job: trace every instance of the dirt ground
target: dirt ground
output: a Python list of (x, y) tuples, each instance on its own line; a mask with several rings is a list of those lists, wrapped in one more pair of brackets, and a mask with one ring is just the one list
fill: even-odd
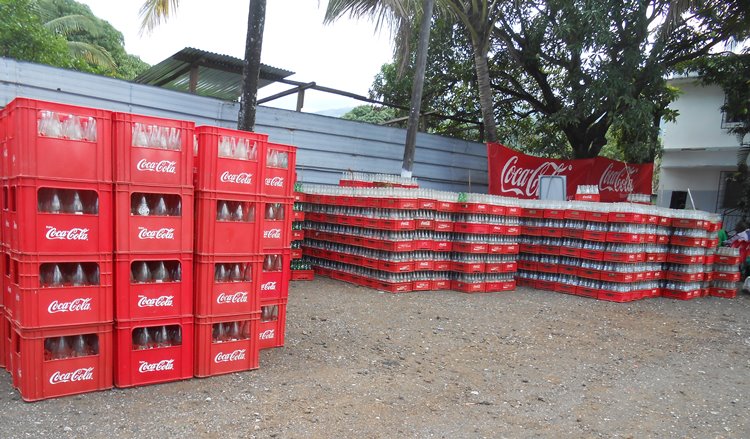
[(212, 438), (285, 437), (491, 437), (629, 437), (750, 438), (750, 295), (733, 299), (706, 298), (685, 302), (666, 299), (650, 299), (627, 304), (610, 303), (556, 293), (523, 289), (514, 292), (472, 295), (454, 292), (427, 292), (392, 295), (327, 279), (293, 283), (289, 299), (286, 347), (262, 352), (260, 370), (133, 389), (109, 391), (26, 404), (11, 387), (9, 374), (0, 372), (0, 438), (208, 437)]

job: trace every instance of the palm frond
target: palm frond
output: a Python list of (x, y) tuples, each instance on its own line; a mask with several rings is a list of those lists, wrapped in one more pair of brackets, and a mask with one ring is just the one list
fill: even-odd
[(140, 34), (152, 32), (154, 28), (164, 21), (178, 9), (180, 1), (178, 0), (145, 0), (139, 11), (139, 16), (141, 19)]
[(74, 58), (82, 59), (93, 65), (107, 68), (112, 70), (116, 69), (116, 64), (109, 52), (97, 45), (93, 44), (75, 41), (69, 41), (68, 44), (69, 51)]
[(82, 15), (67, 15), (44, 22), (45, 27), (54, 33), (63, 36), (67, 36), (77, 32), (83, 31), (88, 33), (92, 36), (98, 36), (100, 33), (100, 29), (96, 22), (90, 17)]

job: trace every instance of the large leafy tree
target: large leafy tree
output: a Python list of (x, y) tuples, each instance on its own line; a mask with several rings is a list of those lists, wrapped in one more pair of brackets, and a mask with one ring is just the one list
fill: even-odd
[[(248, 16), (248, 23), (243, 70), (243, 84), (238, 121), (238, 129), (248, 131), (254, 130), (256, 114), (258, 84), (260, 71), (260, 61), (265, 20), (266, 0), (250, 0)], [(169, 17), (179, 6), (180, 0), (145, 0), (141, 8), (141, 14), (142, 20), (141, 29), (150, 31), (161, 22)]]
[(32, 0), (0, 0), (0, 27), (0, 56), (61, 67), (70, 68), (74, 67), (74, 63), (69, 54), (65, 39), (53, 33), (45, 27), (40, 17), (32, 8)]
[(672, 12), (677, 6), (685, 7), (684, 3), (667, 0), (605, 0), (594, 2), (583, 0), (532, 0), (521, 2), (511, 2), (506, 5), (494, 31), (496, 76), (493, 85), (500, 98), (513, 99), (518, 106), (556, 125), (568, 139), (575, 158), (596, 157), (607, 142), (607, 135), (611, 128), (619, 130), (623, 139), (634, 147), (645, 145), (648, 150), (638, 155), (641, 160), (652, 160), (657, 151), (658, 120), (667, 114), (665, 108), (673, 97), (665, 85), (665, 75), (681, 63), (704, 55), (729, 38), (748, 31), (747, 0), (706, 0), (687, 7), (679, 17)]
[(74, 0), (36, 0), (37, 9), (46, 26), (51, 30), (67, 39), (69, 48), (74, 55), (84, 60), (93, 72), (124, 79), (132, 79), (144, 70), (148, 69), (149, 65), (136, 56), (129, 54), (125, 51), (123, 35), (108, 22), (97, 17), (93, 14), (89, 7)]

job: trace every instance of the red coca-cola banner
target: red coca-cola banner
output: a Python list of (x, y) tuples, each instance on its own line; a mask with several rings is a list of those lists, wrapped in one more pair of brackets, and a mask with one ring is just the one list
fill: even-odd
[(607, 202), (625, 201), (629, 193), (652, 194), (653, 163), (645, 164), (629, 164), (601, 157), (586, 159), (567, 160), (543, 158), (523, 154), (497, 143), (488, 143), (489, 194), (531, 199), (537, 198), (539, 176), (566, 175), (568, 199), (573, 199), (578, 185), (594, 185), (599, 187), (600, 199)]

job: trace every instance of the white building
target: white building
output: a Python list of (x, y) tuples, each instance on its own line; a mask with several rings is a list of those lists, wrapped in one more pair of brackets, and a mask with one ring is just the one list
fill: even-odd
[[(725, 214), (725, 225), (732, 228), (737, 219), (731, 210), (731, 202), (725, 203), (726, 184), (725, 177), (737, 170), (737, 155), (740, 143), (737, 136), (728, 133), (727, 128), (731, 126), (721, 108), (724, 103), (725, 97), (723, 90), (717, 85), (703, 86), (696, 77), (683, 77), (669, 80), (670, 84), (680, 89), (681, 94), (669, 107), (680, 112), (675, 122), (664, 122), (662, 126), (662, 140), (664, 149), (660, 174), (657, 205), (668, 207), (678, 207), (689, 191), (697, 209)], [(729, 189), (729, 195), (735, 192)]]

